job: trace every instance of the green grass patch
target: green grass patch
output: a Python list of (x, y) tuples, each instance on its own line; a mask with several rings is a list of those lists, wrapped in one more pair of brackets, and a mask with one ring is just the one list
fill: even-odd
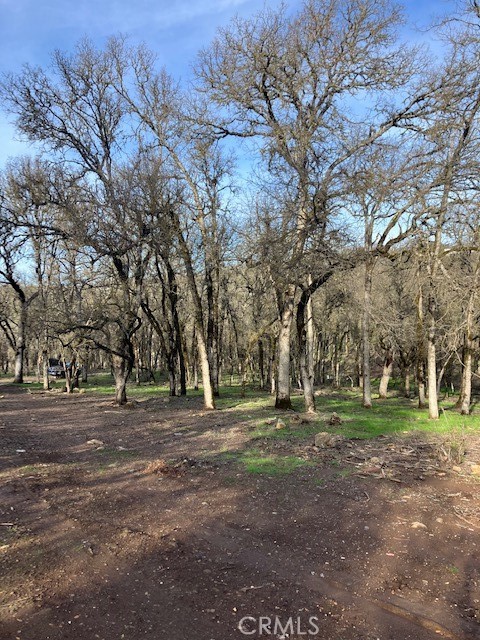
[(335, 475), (336, 477), (341, 478), (346, 478), (352, 475), (355, 472), (351, 469), (342, 469), (342, 470), (337, 472)]
[[(441, 413), (439, 420), (429, 420), (427, 409), (418, 409), (416, 400), (393, 395), (385, 400), (374, 399), (372, 409), (363, 409), (360, 389), (322, 389), (316, 399), (317, 416), (305, 423), (292, 419), (293, 413), (277, 411), (274, 407), (274, 397), (266, 392), (260, 391), (252, 385), (228, 384), (222, 386), (216, 404), (219, 411), (228, 411), (233, 425), (241, 421), (246, 423), (251, 431), (251, 439), (299, 441), (312, 441), (315, 434), (322, 430), (342, 435), (347, 438), (364, 439), (373, 438), (383, 435), (398, 435), (417, 431), (449, 435), (455, 432), (467, 433), (480, 430), (480, 406), (469, 416), (463, 416), (454, 410), (454, 398), (447, 399), (440, 403)], [(165, 398), (169, 395), (168, 384), (162, 379), (158, 384), (146, 383), (137, 386), (133, 379), (128, 385), (127, 394), (130, 399)], [(109, 372), (92, 374), (87, 383), (81, 385), (88, 395), (97, 394), (113, 396), (115, 391), (113, 378)], [(291, 398), (294, 412), (303, 413), (303, 396), (295, 391)], [(334, 411), (340, 416), (342, 423), (334, 426), (328, 425), (328, 419)], [(276, 429), (272, 420), (277, 415), (286, 423), (287, 429)], [(202, 389), (188, 389), (188, 397), (202, 398)], [(22, 385), (29, 389), (42, 389), (42, 384), (34, 382)], [(56, 385), (63, 385), (65, 381), (57, 380)], [(392, 380), (391, 390), (397, 384)], [(224, 382), (230, 382), (228, 376)]]
[(17, 472), (23, 475), (28, 474), (45, 474), (50, 472), (52, 466), (45, 463), (40, 463), (36, 464), (30, 464), (17, 468)]
[(293, 472), (299, 468), (311, 464), (311, 463), (292, 455), (288, 456), (283, 456), (270, 454), (266, 454), (256, 449), (250, 449), (243, 452), (228, 455), (231, 459), (235, 459), (242, 464), (247, 472), (253, 474), (261, 474), (271, 476), (285, 475)]
[(21, 536), (21, 530), (18, 526), (12, 525), (14, 526), (4, 526), (0, 527), (0, 545), (6, 545), (10, 543)]
[(126, 450), (108, 447), (104, 447), (106, 448), (96, 450), (95, 452), (101, 459), (107, 458), (109, 462), (131, 460), (138, 458), (140, 454), (138, 451), (125, 449)]
[[(375, 401), (372, 408), (366, 410), (361, 403), (361, 396), (357, 393), (331, 393), (317, 398), (317, 417), (304, 424), (294, 420), (290, 412), (276, 414), (286, 423), (287, 429), (276, 429), (271, 419), (274, 409), (264, 418), (257, 421), (251, 437), (255, 439), (288, 440), (310, 440), (317, 432), (324, 431), (342, 435), (350, 439), (367, 439), (385, 435), (399, 435), (417, 431), (441, 434), (476, 432), (480, 430), (480, 413), (475, 411), (469, 416), (462, 416), (455, 410), (451, 400), (441, 404), (440, 419), (431, 421), (428, 416), (428, 409), (418, 409), (414, 400), (398, 397)], [(340, 417), (343, 423), (333, 426), (328, 424), (328, 419), (335, 411)], [(301, 410), (301, 399), (295, 398), (294, 404)]]
[(43, 383), (41, 382), (26, 382), (22, 383), (15, 383), (16, 388), (17, 387), (22, 388), (29, 390), (43, 390)]

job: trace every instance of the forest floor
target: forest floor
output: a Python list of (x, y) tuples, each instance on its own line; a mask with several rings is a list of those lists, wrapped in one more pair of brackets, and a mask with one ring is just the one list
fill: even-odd
[[(318, 638), (324, 640), (425, 640), (438, 637), (460, 640), (480, 639), (480, 475), (480, 429), (441, 433), (396, 430), (370, 439), (352, 437), (356, 421), (330, 426), (331, 408), (322, 414), (322, 396), (317, 419), (287, 411), (278, 425), (269, 399), (224, 402), (220, 411), (204, 412), (200, 398), (142, 397), (124, 408), (113, 407), (110, 396), (37, 391), (0, 384), (0, 639), (5, 640), (225, 640), (247, 638)], [(342, 432), (349, 435), (313, 447), (315, 431)], [(342, 398), (337, 396), (337, 412), (342, 419)], [(398, 399), (394, 398), (382, 406), (393, 409)]]

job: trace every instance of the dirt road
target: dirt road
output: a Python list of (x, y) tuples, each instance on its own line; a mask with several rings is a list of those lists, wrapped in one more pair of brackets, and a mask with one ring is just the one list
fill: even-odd
[[(229, 454), (249, 446), (249, 423), (236, 409), (205, 413), (198, 399), (149, 400), (121, 410), (112, 406), (110, 399), (93, 396), (30, 393), (2, 384), (0, 397), (0, 637), (11, 640), (138, 640), (221, 640), (269, 637), (299, 638), (314, 637), (324, 640), (424, 640), (441, 637), (462, 640), (480, 638), (480, 501), (478, 480), (441, 467), (427, 474), (417, 465), (400, 479), (359, 472), (352, 461), (363, 442), (351, 442), (333, 458), (309, 453), (309, 463), (288, 475), (251, 474)], [(311, 443), (283, 444), (297, 454)], [(475, 452), (479, 442), (472, 439), (468, 446)]]

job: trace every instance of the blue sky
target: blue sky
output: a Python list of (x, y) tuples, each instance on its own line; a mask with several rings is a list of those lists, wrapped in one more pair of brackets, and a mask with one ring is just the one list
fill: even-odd
[[(188, 76), (190, 64), (199, 48), (209, 43), (217, 27), (226, 24), (234, 14), (250, 15), (263, 7), (264, 1), (257, 0), (0, 0), (0, 73), (19, 70), (23, 63), (44, 66), (48, 65), (50, 52), (55, 49), (70, 50), (79, 39), (86, 35), (100, 45), (111, 35), (121, 33), (130, 35), (132, 42), (144, 42), (158, 54), (160, 63), (178, 78)], [(433, 15), (450, 11), (455, 4), (455, 0), (408, 0), (405, 4), (407, 16), (412, 24), (424, 27)], [(6, 115), (0, 112), (0, 170), (9, 156), (29, 154), (29, 146), (15, 139), (15, 132)], [(427, 39), (429, 35), (410, 31), (412, 39), (419, 40)], [(298, 4), (298, 0), (287, 0), (287, 5), (292, 7)], [(278, 6), (281, 0), (270, 0), (267, 5)]]

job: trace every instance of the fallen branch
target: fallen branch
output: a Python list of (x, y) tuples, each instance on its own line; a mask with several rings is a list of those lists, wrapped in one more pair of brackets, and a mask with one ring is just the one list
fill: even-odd
[(255, 590), (270, 586), (274, 587), (275, 585), (274, 583), (270, 582), (257, 586), (247, 586), (239, 589), (239, 591), (245, 593), (249, 591), (250, 590)]
[(477, 528), (477, 526), (468, 520), (457, 512), (456, 508), (454, 508), (453, 511), (456, 516), (463, 521), (472, 527)]

